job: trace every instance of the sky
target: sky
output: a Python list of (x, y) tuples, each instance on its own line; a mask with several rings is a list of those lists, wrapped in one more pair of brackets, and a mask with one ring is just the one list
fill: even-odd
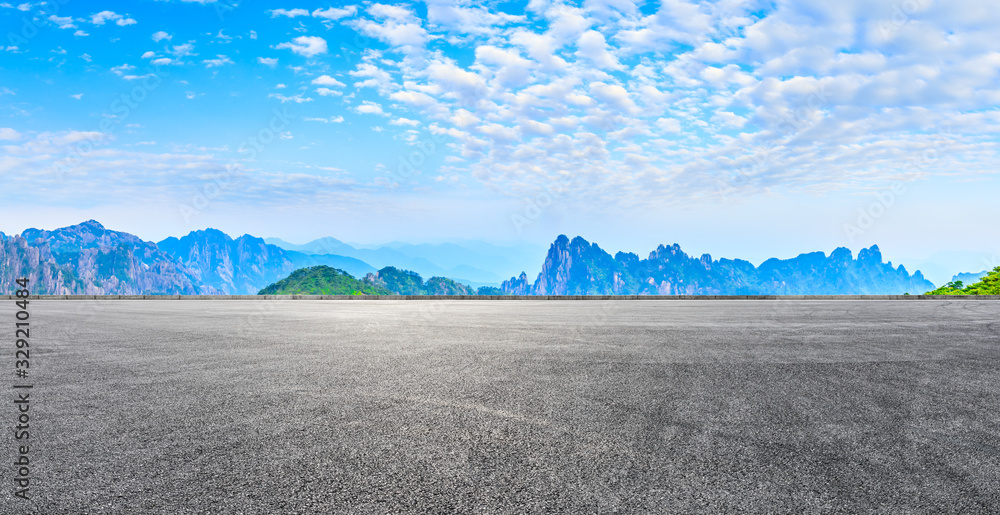
[(371, 2), (104, 1), (58, 0), (43, 2), (0, 2), (0, 167), (0, 230), (13, 235), (29, 227), (55, 228), (93, 219), (152, 241), (209, 227), (302, 243), (325, 235), (352, 242), (477, 240), (548, 245), (558, 234), (579, 235), (609, 250), (646, 254), (659, 244), (679, 243), (686, 252), (759, 261), (812, 251), (880, 246), (884, 256), (941, 282), (955, 273), (1000, 265), (998, 139), (1000, 130), (1000, 10), (979, 0), (795, 1), (584, 0)]

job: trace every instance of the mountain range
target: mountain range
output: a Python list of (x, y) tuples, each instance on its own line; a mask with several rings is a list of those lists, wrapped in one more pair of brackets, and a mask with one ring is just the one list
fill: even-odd
[(250, 235), (233, 238), (218, 230), (195, 231), (181, 238), (168, 238), (158, 243), (149, 242), (127, 233), (109, 230), (95, 220), (50, 231), (29, 229), (16, 236), (0, 235), (0, 283), (8, 290), (17, 277), (30, 277), (31, 291), (38, 294), (128, 295), (133, 294), (255, 294), (263, 287), (287, 276), (296, 269), (319, 265), (333, 266), (358, 275), (374, 272), (374, 268), (357, 259), (334, 255), (311, 255), (285, 250)]
[[(393, 256), (390, 249), (412, 260), (425, 259), (441, 269), (440, 263), (455, 264), (450, 270), (460, 269), (463, 258), (484, 264), (491, 253), (488, 245), (462, 253), (446, 244), (424, 246), (403, 244), (366, 249), (333, 240), (302, 251), (285, 249), (248, 234), (235, 238), (212, 228), (153, 243), (124, 232), (110, 230), (93, 220), (51, 231), (30, 229), (12, 237), (0, 233), (0, 284), (10, 291), (17, 277), (31, 277), (33, 294), (253, 294), (301, 269), (323, 265), (342, 270), (375, 286), (418, 294), (466, 294), (475, 291), (527, 295), (598, 294), (867, 294), (919, 293), (935, 288), (919, 271), (911, 275), (902, 267), (883, 262), (877, 245), (860, 251), (856, 260), (847, 248), (837, 248), (829, 256), (819, 251), (784, 260), (771, 259), (756, 267), (748, 261), (687, 256), (677, 244), (657, 247), (645, 260), (632, 253), (619, 252), (613, 256), (579, 236), (571, 240), (562, 234), (552, 243), (535, 282), (529, 282), (526, 272), (503, 282), (500, 290), (483, 285), (478, 291), (454, 276), (434, 275), (424, 283), (418, 273), (403, 269), (403, 265), (383, 266), (379, 270), (357, 257), (334, 254), (333, 250), (348, 252), (379, 251), (383, 259)], [(510, 261), (509, 254), (496, 257), (497, 262)], [(455, 253), (444, 260), (439, 254)]]
[(856, 260), (849, 249), (837, 248), (828, 256), (822, 252), (815, 252), (784, 260), (773, 258), (756, 267), (748, 261), (725, 259), (714, 260), (708, 253), (698, 258), (685, 254), (677, 244), (657, 247), (646, 259), (640, 259), (637, 254), (620, 252), (612, 256), (597, 245), (578, 237), (571, 239), (561, 234), (550, 247), (541, 272), (533, 283), (529, 283), (525, 272), (504, 282), (501, 288), (505, 293), (520, 295), (592, 295), (596, 294), (663, 295), (722, 295), (885, 294), (920, 293), (933, 289), (933, 284), (925, 279), (918, 270), (911, 276), (902, 265), (896, 268), (884, 262), (877, 246), (861, 250)]

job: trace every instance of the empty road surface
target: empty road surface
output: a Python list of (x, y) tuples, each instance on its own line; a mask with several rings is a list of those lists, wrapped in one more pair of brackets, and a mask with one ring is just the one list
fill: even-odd
[[(31, 301), (30, 502), (14, 498), (16, 391), (4, 386), (0, 513), (80, 514), (85, 513), (385, 513), (408, 512), (720, 513), (724, 512), (985, 513), (1000, 511), (1000, 301), (291, 301), (48, 301)], [(14, 342), (8, 337), (2, 369), (14, 385)], [(0, 315), (14, 328), (14, 301)]]

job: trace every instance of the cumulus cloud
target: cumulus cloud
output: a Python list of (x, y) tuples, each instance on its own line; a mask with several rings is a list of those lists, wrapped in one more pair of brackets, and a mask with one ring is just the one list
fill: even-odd
[(233, 61), (225, 55), (217, 55), (215, 59), (203, 60), (203, 64), (208, 68), (223, 66), (229, 64), (233, 64)]
[(380, 104), (370, 101), (363, 101), (363, 103), (355, 108), (355, 112), (362, 114), (372, 114), (382, 116), (389, 116), (389, 114), (383, 111), (382, 107)]
[(320, 37), (314, 36), (301, 36), (293, 39), (293, 41), (279, 44), (273, 47), (277, 49), (290, 49), (295, 53), (307, 57), (313, 57), (327, 53), (328, 49), (326, 40)]
[[(296, 18), (289, 30), (307, 31), (319, 21), (329, 30), (352, 30), (377, 42), (337, 52), (337, 60), (315, 59), (332, 53), (323, 37), (302, 35), (273, 46), (311, 59), (292, 68), (299, 80), (269, 97), (284, 103), (336, 104), (323, 97), (340, 97), (353, 113), (366, 114), (401, 141), (410, 142), (418, 129), (446, 138), (443, 178), (463, 174), (511, 196), (526, 196), (554, 183), (590, 191), (607, 191), (612, 187), (632, 200), (712, 194), (720, 189), (752, 192), (778, 188), (822, 189), (916, 175), (907, 157), (929, 149), (948, 157), (920, 166), (919, 174), (984, 173), (996, 161), (1000, 72), (1000, 11), (971, 0), (917, 3), (900, 17), (891, 2), (883, 5), (859, 0), (788, 2), (666, 0), (642, 3), (628, 0), (530, 1), (523, 13), (512, 15), (492, 3), (469, 0), (428, 0), (420, 4), (376, 1), (358, 4), (270, 10), (272, 18)], [(143, 59), (162, 64), (180, 64), (195, 52), (191, 42), (143, 54)], [(64, 28), (87, 21), (99, 25), (131, 19), (109, 10), (79, 20), (54, 16), (48, 21)], [(125, 79), (141, 77), (126, 64), (111, 70)], [(230, 59), (221, 55), (201, 61), (207, 68), (229, 64)], [(277, 69), (277, 58), (257, 57), (257, 63)], [(155, 42), (171, 41), (162, 30), (152, 35)], [(338, 124), (342, 117), (308, 119)], [(359, 90), (344, 96), (345, 82)], [(953, 133), (939, 140), (945, 126)]]
[(312, 12), (312, 17), (321, 18), (329, 20), (336, 20), (352, 16), (357, 12), (357, 6), (353, 5), (350, 5), (342, 8), (336, 8), (332, 7), (325, 9), (317, 9)]
[[(952, 123), (975, 111), (995, 112), (1000, 76), (1000, 35), (983, 28), (1000, 15), (965, 2), (950, 8), (927, 1), (901, 21), (890, 6), (876, 6), (857, 0), (841, 2), (779, 2), (769, 7), (741, 1), (708, 2), (665, 0), (645, 10), (626, 0), (589, 0), (576, 4), (532, 0), (523, 16), (512, 16), (467, 0), (427, 0), (425, 18), (406, 5), (370, 3), (348, 26), (389, 46), (385, 51), (368, 51), (350, 73), (356, 87), (372, 89), (388, 103), (411, 114), (392, 120), (420, 120), (431, 131), (449, 138), (457, 161), (468, 173), (501, 192), (524, 195), (558, 178), (558, 170), (571, 170), (585, 184), (633, 185), (635, 196), (703, 194), (731, 186), (731, 177), (738, 177), (738, 190), (752, 192), (776, 185), (835, 188), (849, 175), (854, 183), (910, 173), (900, 158), (901, 148), (916, 148), (935, 124)], [(997, 145), (987, 138), (997, 121), (965, 126), (973, 135), (963, 150), (995, 156)], [(472, 62), (452, 58), (454, 51), (474, 54)], [(932, 165), (942, 171), (949, 164), (943, 160)]]
[(345, 84), (332, 77), (328, 75), (322, 75), (311, 82), (315, 85), (325, 86), (344, 87)]
[(341, 116), (336, 116), (334, 117), (326, 118), (322, 118), (310, 117), (302, 118), (306, 121), (312, 121), (324, 123), (342, 123), (345, 119)]
[(48, 20), (56, 24), (61, 29), (74, 29), (78, 27), (73, 23), (73, 17), (61, 17), (54, 15), (49, 15)]
[(310, 14), (308, 10), (299, 8), (291, 9), (290, 10), (281, 8), (283, 9), (278, 9), (270, 10), (269, 12), (272, 18), (281, 16), (282, 17), (286, 17), (293, 18), (303, 16), (309, 16)]
[(323, 87), (319, 87), (316, 91), (319, 95), (324, 96), (341, 96), (344, 94), (337, 90), (333, 90), (329, 88)]
[(304, 103), (313, 101), (314, 99), (300, 95), (287, 96), (282, 94), (270, 94), (268, 98), (274, 98), (278, 100), (282, 103), (292, 102), (293, 103)]
[(137, 21), (125, 15), (118, 14), (112, 11), (105, 10), (95, 14), (91, 15), (90, 20), (92, 24), (99, 26), (103, 25), (109, 21), (114, 21), (117, 25), (122, 26), (132, 25), (137, 23)]
[(420, 49), (427, 41), (429, 37), (420, 20), (411, 9), (400, 6), (375, 3), (366, 10), (372, 18), (363, 18), (355, 21), (353, 25), (363, 33), (395, 47), (400, 47), (412, 51)]

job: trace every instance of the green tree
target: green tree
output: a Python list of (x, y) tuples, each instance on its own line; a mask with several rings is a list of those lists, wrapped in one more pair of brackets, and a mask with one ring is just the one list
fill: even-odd
[(943, 286), (931, 291), (927, 292), (926, 295), (1000, 295), (1000, 265), (991, 271), (977, 282), (967, 287), (960, 281), (950, 282)]

